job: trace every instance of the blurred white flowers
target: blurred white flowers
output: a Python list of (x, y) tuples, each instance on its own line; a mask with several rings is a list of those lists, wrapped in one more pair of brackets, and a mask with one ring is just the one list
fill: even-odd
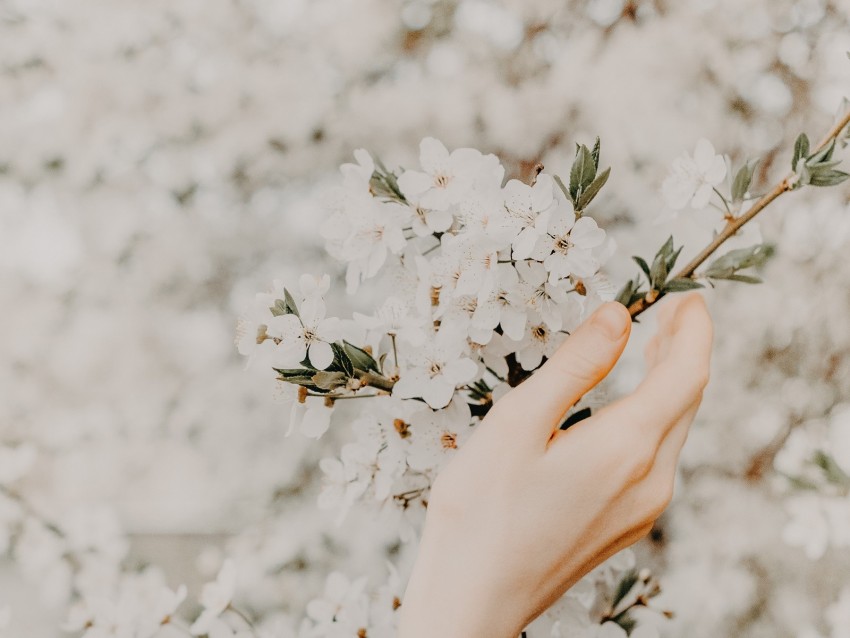
[(693, 155), (685, 154), (673, 161), (668, 177), (663, 182), (662, 191), (666, 204), (674, 210), (681, 210), (689, 205), (695, 209), (702, 209), (707, 206), (714, 190), (726, 178), (727, 166), (724, 157), (715, 153), (714, 146), (707, 140), (703, 138), (697, 142)]

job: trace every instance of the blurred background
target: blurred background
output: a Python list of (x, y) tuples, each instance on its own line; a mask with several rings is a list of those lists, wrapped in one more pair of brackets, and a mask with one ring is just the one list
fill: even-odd
[[(794, 138), (803, 130), (818, 139), (850, 90), (850, 0), (165, 0), (133, 1), (0, 0), (0, 498), (0, 602), (13, 610), (8, 636), (58, 637), (76, 575), (67, 546), (91, 558), (108, 581), (114, 565), (159, 564), (173, 584), (185, 582), (194, 590), (229, 554), (242, 565), (244, 605), (259, 617), (297, 616), (333, 568), (352, 574), (380, 572), (393, 541), (370, 521), (351, 517), (341, 529), (314, 506), (320, 479), (316, 461), (340, 445), (333, 434), (316, 443), (285, 435), (288, 412), (272, 399), (270, 374), (245, 368), (232, 343), (236, 318), (257, 291), (304, 271), (340, 273), (322, 249), (317, 230), (324, 190), (356, 147), (366, 147), (393, 165), (413, 162), (422, 136), (499, 154), (513, 177), (528, 177), (538, 161), (554, 172), (569, 170), (575, 142), (603, 138), (603, 162), (613, 166), (612, 179), (592, 212), (621, 245), (609, 272), (618, 283), (631, 274), (630, 255), (651, 253), (670, 232), (658, 191), (671, 160), (704, 136), (735, 160), (762, 157), (757, 180), (762, 186), (786, 171)], [(850, 230), (849, 189), (793, 194), (764, 214), (761, 233), (779, 249), (761, 287), (730, 286), (708, 292), (717, 332), (713, 379), (686, 452), (676, 503), (639, 550), (640, 560), (658, 571), (673, 620), (663, 625), (665, 636), (850, 637), (850, 499), (839, 480), (824, 497), (784, 479), (810, 437), (831, 441), (834, 460), (850, 473), (850, 411)]]

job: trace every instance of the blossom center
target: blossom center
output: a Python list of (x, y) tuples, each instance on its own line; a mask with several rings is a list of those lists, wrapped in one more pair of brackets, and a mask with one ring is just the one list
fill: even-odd
[(457, 449), (457, 438), (455, 434), (451, 432), (445, 432), (441, 435), (440, 440), (441, 444), (444, 449)]

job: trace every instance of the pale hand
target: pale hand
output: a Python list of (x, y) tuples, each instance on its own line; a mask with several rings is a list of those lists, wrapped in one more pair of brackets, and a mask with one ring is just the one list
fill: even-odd
[(631, 320), (626, 308), (614, 302), (601, 306), (537, 373), (499, 400), (468, 441), (434, 483), (416, 564), (402, 605), (399, 638), (513, 638), (585, 574), (612, 555), (644, 537), (670, 502), (678, 458), (707, 383), (713, 328), (703, 300), (697, 293), (665, 301), (659, 311), (659, 332), (647, 348), (648, 373), (637, 390), (564, 431), (557, 429), (569, 407), (610, 372), (629, 339)]

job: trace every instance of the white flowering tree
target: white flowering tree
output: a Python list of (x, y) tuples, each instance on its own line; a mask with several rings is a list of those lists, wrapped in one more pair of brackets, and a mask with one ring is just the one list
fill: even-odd
[[(319, 303), (301, 307), (326, 284), (299, 280), (298, 270), (336, 272), (312, 247), (328, 170), (360, 145), (414, 168), (416, 143), (424, 134), (497, 153), (519, 192), (529, 188), (539, 161), (567, 177), (576, 139), (587, 142), (600, 132), (615, 178), (591, 213), (621, 247), (606, 263), (611, 282), (628, 282), (625, 255), (644, 255), (652, 276), (653, 253), (672, 229), (650, 223), (659, 210), (681, 210), (671, 225), (683, 266), (733, 217), (742, 217), (772, 186), (799, 130), (823, 121), (846, 92), (849, 6), (844, 0), (522, 2), (211, 2), (201, 14), (194, 3), (45, 3), (12, 1), (1, 7), (0, 207), (3, 356), (11, 365), (2, 370), (2, 544), (14, 566), (1, 593), (14, 610), (0, 619), (15, 634), (55, 636), (53, 616), (40, 612), (82, 599), (67, 626), (97, 635), (187, 632), (200, 611), (187, 602), (174, 614), (185, 581), (190, 601), (200, 598), (193, 568), (169, 557), (139, 572), (148, 539), (188, 538), (181, 551), (209, 575), (220, 571), (223, 549), (238, 565), (222, 571), (238, 599), (232, 609), (213, 593), (200, 601), (236, 632), (249, 628), (279, 637), (296, 630), (310, 599), (307, 627), (326, 625), (342, 607), (353, 626), (378, 627), (400, 593), (410, 544), (389, 552), (399, 534), (412, 538), (434, 460), (451, 453), (440, 439), (418, 452), (414, 433), (462, 421), (452, 404), (437, 412), (417, 398), (374, 397), (367, 404), (412, 404), (421, 415), (401, 415), (398, 449), (380, 452), (382, 474), (366, 482), (360, 469), (374, 423), (356, 416), (362, 401), (335, 400), (333, 410), (264, 374), (263, 352), (246, 375), (228, 349), (229, 323), (261, 281), (281, 275), (301, 316), (306, 356), (314, 343), (348, 342), (372, 353), (384, 377), (415, 369), (433, 328), (406, 305), (404, 287), (389, 304), (381, 285), (413, 242), (423, 254), (462, 216), (422, 197), (412, 176), (403, 193), (424, 210), (384, 243), (388, 262), (354, 297), (355, 322), (322, 323)], [(666, 585), (652, 604), (677, 613), (665, 630), (674, 635), (843, 635), (850, 597), (841, 593), (848, 533), (844, 408), (848, 401), (846, 311), (848, 219), (844, 188), (783, 197), (761, 230), (780, 256), (765, 266), (766, 286), (721, 286), (709, 292), (720, 330), (712, 385), (683, 461), (682, 498), (638, 553)], [(601, 615), (586, 616), (589, 598), (565, 599), (548, 620), (555, 626), (618, 633), (621, 624), (599, 621), (623, 611), (651, 626), (634, 589)], [(479, 312), (466, 344), (493, 332), (488, 356), (529, 336), (529, 313), (502, 306), (494, 333), (492, 307)], [(510, 289), (582, 266), (553, 259), (539, 267), (500, 268)], [(723, 170), (706, 144), (674, 166), (667, 186), (659, 187), (670, 159), (705, 135), (736, 161)], [(494, 356), (521, 378), (546, 349), (529, 338), (526, 349)], [(623, 558), (597, 577), (613, 600), (631, 559)], [(441, 357), (471, 359), (494, 392), (499, 388), (476, 348), (460, 358), (447, 338)], [(764, 243), (752, 221), (723, 244), (735, 250)], [(756, 154), (751, 191), (737, 202), (730, 183)], [(767, 250), (714, 271), (748, 278)], [(472, 386), (456, 377), (472, 424), (479, 416)], [(279, 386), (289, 411), (269, 401), (262, 377)], [(402, 574), (378, 592), (388, 554)], [(394, 498), (398, 483), (415, 478), (406, 510)], [(663, 291), (642, 273), (629, 295)], [(378, 532), (361, 533), (375, 507), (386, 513)], [(323, 292), (332, 316), (344, 314), (336, 288)], [(611, 391), (628, 383), (635, 365), (626, 359)], [(375, 384), (332, 392), (362, 395), (388, 392)], [(313, 511), (321, 483), (320, 504), (333, 511), (329, 525)], [(463, 310), (443, 307), (440, 322), (462, 321)], [(290, 411), (292, 426), (309, 436), (284, 438)], [(578, 233), (562, 224), (548, 236)], [(361, 261), (359, 278), (377, 265)], [(715, 256), (694, 271), (704, 276)], [(589, 299), (571, 291), (569, 304)], [(374, 603), (375, 620), (361, 620)], [(349, 508), (341, 528), (332, 525)]]

